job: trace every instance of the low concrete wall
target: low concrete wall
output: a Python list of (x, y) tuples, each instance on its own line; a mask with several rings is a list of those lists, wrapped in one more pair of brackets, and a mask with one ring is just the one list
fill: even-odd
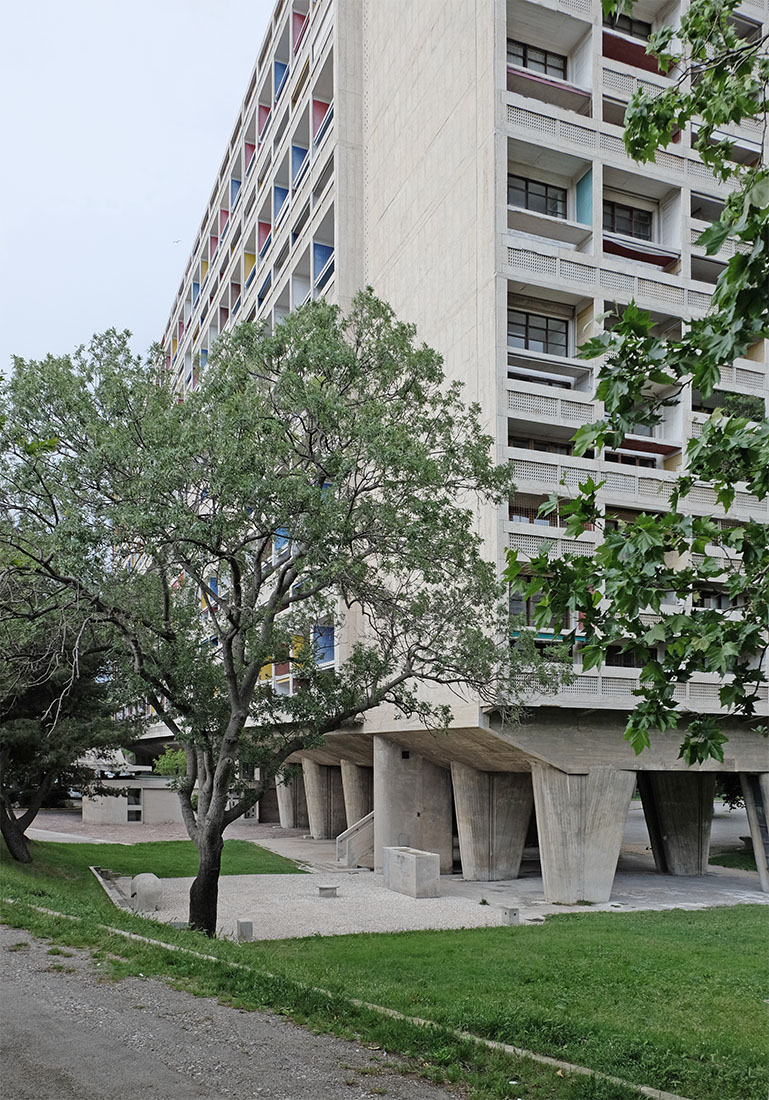
[(336, 846), (336, 852), (337, 862), (345, 867), (373, 866), (374, 840), (374, 812), (371, 811), (337, 837)]
[(440, 857), (438, 853), (432, 853), (406, 847), (385, 847), (383, 851), (383, 871), (385, 888), (416, 898), (440, 897)]

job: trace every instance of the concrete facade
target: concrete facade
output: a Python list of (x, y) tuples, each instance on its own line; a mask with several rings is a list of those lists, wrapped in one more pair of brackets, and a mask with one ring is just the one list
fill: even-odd
[[(557, 513), (541, 521), (537, 507), (552, 491), (590, 476), (605, 483), (598, 497), (611, 523), (664, 509), (689, 438), (698, 434), (710, 405), (685, 389), (653, 430), (629, 435), (618, 449), (576, 459), (569, 440), (578, 426), (603, 413), (594, 395), (597, 365), (576, 358), (577, 346), (598, 330), (603, 315), (635, 301), (653, 315), (659, 333), (673, 336), (707, 309), (723, 259), (706, 257), (696, 238), (719, 213), (729, 192), (698, 159), (687, 131), (651, 165), (637, 166), (625, 155), (621, 125), (625, 105), (636, 88), (666, 88), (673, 79), (651, 68), (639, 32), (680, 18), (687, 0), (638, 0), (634, 35), (604, 24), (599, 0), (281, 0), (275, 8), (163, 336), (167, 365), (182, 390), (194, 388), (217, 333), (243, 319), (274, 323), (310, 297), (326, 296), (346, 307), (355, 291), (367, 283), (444, 356), (447, 378), (463, 382), (465, 399), (479, 402), (499, 462), (514, 462), (518, 490), (506, 506), (477, 511), (477, 528), (490, 559), (502, 567), (509, 547), (525, 559), (542, 551), (593, 553), (601, 535), (567, 538)], [(618, 651), (600, 669), (584, 670), (575, 651), (575, 681), (551, 697), (524, 692), (527, 716), (512, 729), (474, 699), (450, 697), (455, 724), (441, 736), (379, 708), (355, 731), (340, 731), (301, 758), (310, 830), (317, 837), (337, 837), (373, 812), (374, 862), (381, 869), (384, 847), (409, 847), (438, 853), (442, 873), (460, 866), (465, 877), (491, 881), (517, 874), (533, 802), (547, 896), (551, 901), (608, 899), (628, 803), (638, 776), (658, 869), (681, 875), (702, 873), (707, 861), (708, 804), (716, 771), (742, 774), (764, 889), (769, 890), (769, 744), (745, 725), (726, 719), (725, 758), (689, 774), (669, 733), (638, 758), (621, 736), (641, 673)], [(723, 368), (722, 389), (765, 401), (769, 393), (766, 344)], [(718, 677), (700, 674), (675, 690), (682, 711), (719, 713)], [(736, 17), (745, 36), (767, 24), (769, 0), (743, 0)], [(750, 159), (760, 147), (760, 125), (746, 122), (731, 133), (739, 157)], [(768, 504), (738, 490), (730, 518), (769, 517)], [(330, 667), (343, 660), (356, 633), (353, 614), (327, 654)], [(298, 825), (296, 787), (277, 789), (282, 825)], [(693, 512), (720, 512), (711, 487), (701, 484), (688, 497)], [(722, 575), (702, 603), (734, 615)], [(290, 669), (269, 670), (276, 691), (294, 690)], [(528, 625), (533, 607), (521, 601), (515, 609)], [(765, 718), (768, 694), (762, 685), (757, 710)], [(536, 641), (546, 647), (557, 635), (541, 630)], [(698, 613), (689, 603), (669, 610)]]

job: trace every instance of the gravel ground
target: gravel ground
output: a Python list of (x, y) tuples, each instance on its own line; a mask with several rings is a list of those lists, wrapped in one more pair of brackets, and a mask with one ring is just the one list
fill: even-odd
[(123, 1100), (127, 1096), (141, 1096), (143, 1100), (351, 1100), (385, 1094), (392, 1100), (454, 1100), (458, 1097), (420, 1080), (399, 1075), (397, 1059), (336, 1038), (312, 1035), (279, 1016), (238, 1010), (170, 989), (155, 979), (128, 978), (115, 984), (101, 976), (99, 967), (85, 950), (67, 949), (67, 954), (50, 955), (48, 946), (21, 930), (0, 927), (0, 957), (2, 961), (3, 1028), (0, 1044), (3, 1066), (0, 1095), (10, 1100)]
[[(331, 875), (297, 875), (221, 876), (219, 886), (218, 927), (220, 935), (233, 937), (236, 919), (252, 919), (257, 939), (269, 939), (367, 932), (391, 932), (421, 929), (449, 929), (492, 926), (504, 923), (501, 908), (480, 904), (477, 899), (447, 896), (418, 899), (383, 889), (382, 875), (371, 873), (338, 873)], [(162, 908), (153, 915), (163, 921), (187, 921), (191, 878), (163, 880)], [(326, 884), (339, 886), (337, 898), (320, 898), (318, 887)]]

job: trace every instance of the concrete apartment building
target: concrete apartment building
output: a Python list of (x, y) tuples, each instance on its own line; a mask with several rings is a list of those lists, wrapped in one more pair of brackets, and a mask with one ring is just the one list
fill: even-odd
[[(694, 243), (728, 194), (693, 152), (688, 131), (653, 163), (639, 167), (624, 152), (621, 126), (625, 104), (635, 89), (668, 85), (644, 49), (651, 28), (679, 18), (687, 0), (638, 0), (633, 16), (605, 26), (598, 0), (278, 0), (162, 338), (169, 366), (181, 388), (193, 387), (219, 332), (242, 320), (277, 321), (311, 297), (326, 295), (346, 309), (355, 291), (367, 283), (444, 356), (448, 377), (461, 379), (467, 401), (479, 401), (500, 462), (514, 461), (518, 491), (507, 509), (486, 509), (477, 520), (489, 554), (503, 567), (505, 549), (593, 552), (599, 533), (569, 541), (557, 521), (537, 519), (537, 506), (561, 483), (573, 487), (589, 473), (607, 482), (602, 492), (607, 518), (628, 519), (642, 510), (662, 512), (685, 445), (708, 414), (708, 402), (687, 390), (659, 427), (627, 438), (619, 451), (575, 459), (569, 441), (577, 427), (601, 414), (593, 395), (597, 365), (575, 358), (576, 347), (595, 331), (601, 315), (635, 300), (655, 316), (659, 332), (672, 333), (706, 309), (730, 242), (714, 260)], [(621, 736), (640, 673), (617, 651), (602, 669), (583, 673), (556, 696), (532, 699), (524, 723), (506, 731), (490, 709), (453, 700), (455, 723), (448, 735), (436, 735), (377, 710), (355, 731), (341, 731), (301, 757), (303, 780), (277, 790), (282, 823), (308, 822), (314, 837), (339, 837), (343, 859), (380, 866), (384, 846), (404, 845), (439, 853), (443, 872), (457, 867), (470, 879), (514, 879), (534, 811), (547, 900), (608, 900), (630, 799), (638, 783), (659, 871), (701, 875), (707, 864), (714, 772), (731, 771), (742, 776), (763, 888), (768, 891), (769, 744), (732, 721), (724, 764), (687, 770), (677, 758), (678, 738), (661, 736), (638, 758)], [(765, 400), (769, 388), (766, 346), (754, 346), (747, 358), (724, 366), (722, 388)], [(704, 674), (678, 689), (682, 706), (696, 712), (718, 712), (718, 682)], [(760, 127), (748, 122), (734, 131), (735, 156), (750, 162), (760, 155)], [(737, 22), (747, 37), (769, 18), (767, 0), (743, 0)], [(769, 518), (768, 504), (738, 491), (733, 516)], [(690, 495), (691, 511), (715, 509), (714, 492), (704, 485)], [(289, 667), (271, 670), (277, 689), (292, 690)], [(330, 638), (326, 657), (339, 661), (346, 639)], [(726, 606), (726, 592), (714, 583), (708, 606)]]

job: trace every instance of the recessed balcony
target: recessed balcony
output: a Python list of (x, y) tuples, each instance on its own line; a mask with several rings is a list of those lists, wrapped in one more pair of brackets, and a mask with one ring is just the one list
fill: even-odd
[(507, 222), (508, 229), (554, 240), (577, 248), (585, 243), (592, 235), (592, 227), (578, 222), (513, 206), (508, 206)]
[(534, 72), (518, 66), (507, 65), (507, 90), (525, 97), (538, 99), (551, 105), (567, 109), (579, 114), (591, 115), (592, 95), (590, 90), (570, 83), (557, 77)]

